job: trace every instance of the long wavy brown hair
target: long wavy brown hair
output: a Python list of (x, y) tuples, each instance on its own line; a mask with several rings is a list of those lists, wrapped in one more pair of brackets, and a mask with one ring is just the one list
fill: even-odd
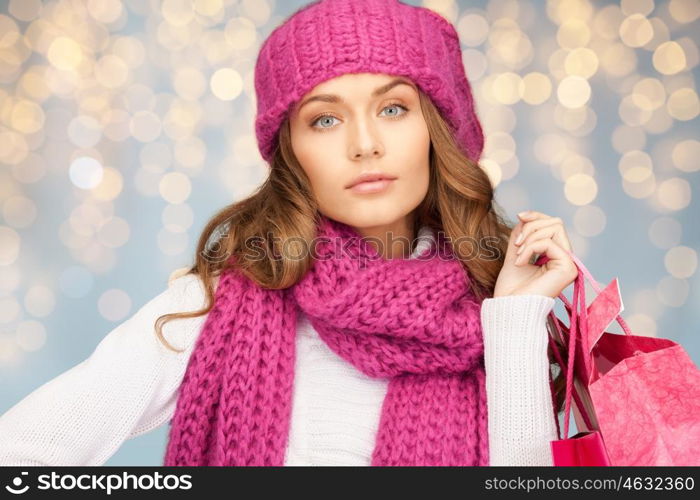
[[(207, 301), (202, 309), (188, 312), (174, 312), (160, 316), (155, 323), (156, 334), (169, 350), (182, 352), (169, 344), (161, 332), (164, 323), (177, 318), (190, 318), (207, 314), (214, 305), (216, 283), (221, 273), (235, 265), (240, 272), (263, 288), (282, 289), (292, 286), (302, 278), (311, 264), (311, 257), (304, 259), (284, 259), (284, 255), (303, 255), (315, 237), (319, 214), (309, 180), (291, 148), (289, 121), (285, 119), (280, 128), (278, 144), (272, 159), (268, 178), (253, 194), (221, 209), (208, 221), (198, 241), (194, 263), (183, 274), (198, 274), (204, 285)], [(429, 191), (414, 213), (414, 229), (427, 225), (436, 231), (442, 231), (449, 241), (477, 242), (481, 248), (475, 253), (473, 245), (454, 245), (453, 250), (471, 276), (470, 288), (479, 300), (492, 296), (496, 281), (503, 264), (512, 228), (494, 197), (494, 189), (485, 171), (463, 153), (456, 143), (451, 129), (429, 97), (419, 89), (420, 106), (431, 138)], [(554, 381), (554, 403), (557, 414), (562, 410), (564, 382), (561, 371)], [(250, 258), (250, 247), (245, 244), (252, 241), (264, 245), (262, 254), (276, 258)], [(565, 358), (566, 352), (559, 344), (560, 355)], [(286, 242), (285, 252), (281, 252), (280, 242)], [(555, 362), (550, 348), (549, 360)]]

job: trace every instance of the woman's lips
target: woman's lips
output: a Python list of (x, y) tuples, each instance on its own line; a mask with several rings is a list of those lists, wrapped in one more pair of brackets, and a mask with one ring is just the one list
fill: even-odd
[(378, 180), (372, 181), (367, 181), (359, 183), (348, 189), (356, 193), (374, 193), (381, 192), (387, 189), (390, 185), (395, 179), (382, 179)]

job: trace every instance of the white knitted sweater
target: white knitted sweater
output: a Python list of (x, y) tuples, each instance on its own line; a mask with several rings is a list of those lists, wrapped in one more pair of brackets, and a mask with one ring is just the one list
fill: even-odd
[[(36, 389), (0, 416), (0, 466), (102, 465), (115, 453), (124, 441), (157, 428), (169, 422), (174, 413), (178, 391), (197, 337), (206, 317), (173, 320), (163, 326), (164, 335), (173, 346), (188, 349), (180, 355), (169, 350), (156, 338), (153, 326), (155, 319), (165, 313), (200, 309), (205, 299), (203, 284), (196, 275), (185, 275), (173, 280), (165, 290), (141, 307), (137, 312), (106, 335), (88, 358)], [(546, 316), (554, 305), (554, 298), (540, 295), (524, 295), (484, 299), (481, 316), (484, 337), (490, 465), (552, 465), (549, 441), (557, 438), (548, 375)], [(369, 465), (383, 400), (388, 386), (388, 380), (368, 377), (328, 348), (304, 315), (300, 313), (297, 326), (296, 359), (290, 433), (285, 458), (285, 465)], [(415, 257), (435, 237), (428, 228), (421, 228), (420, 240), (411, 257)]]

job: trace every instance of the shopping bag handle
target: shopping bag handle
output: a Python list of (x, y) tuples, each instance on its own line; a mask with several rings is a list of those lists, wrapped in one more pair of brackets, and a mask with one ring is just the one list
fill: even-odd
[[(579, 271), (579, 275), (583, 275), (583, 279), (588, 279), (596, 293), (602, 293), (603, 287), (595, 280), (590, 272), (579, 258), (572, 252), (564, 248), (562, 249), (569, 255)], [(621, 327), (623, 331), (626, 335), (633, 335), (629, 327), (622, 317), (618, 314), (615, 319)], [(564, 304), (570, 315), (571, 313), (572, 305), (562, 292), (558, 297)], [(535, 261), (535, 265), (541, 265), (550, 260), (544, 253)], [(583, 291), (585, 297), (585, 285)], [(584, 308), (586, 303), (584, 297)], [(587, 344), (585, 337), (583, 341)]]
[[(576, 404), (587, 428), (592, 429), (590, 417), (577, 391), (573, 390), (574, 368), (576, 349), (576, 341), (580, 334), (582, 344), (585, 372), (590, 375), (590, 347), (587, 341), (587, 323), (588, 319), (585, 292), (585, 280), (588, 279), (596, 293), (600, 294), (603, 289), (583, 263), (573, 252), (564, 249), (571, 258), (579, 272), (574, 281), (574, 290), (571, 304), (562, 292), (559, 297), (565, 305), (568, 311), (570, 319), (568, 349), (568, 358), (570, 362), (565, 365), (551, 337), (549, 338), (549, 342), (556, 359), (562, 370), (566, 368), (567, 372), (566, 381), (565, 410), (564, 436), (568, 437), (571, 399), (573, 395)], [(618, 314), (615, 318), (622, 328), (626, 335), (633, 335), (623, 318)], [(552, 311), (550, 313), (559, 335), (562, 340), (566, 344), (564, 335), (559, 325), (559, 321)], [(535, 265), (542, 265), (550, 259), (543, 253), (535, 262)], [(557, 421), (557, 432), (559, 435), (559, 427)], [(550, 388), (552, 387), (550, 376)]]
[[(573, 397), (586, 426), (589, 430), (593, 427), (587, 411), (576, 390), (569, 393), (567, 391), (567, 396), (568, 398), (570, 393)], [(548, 338), (549, 344), (562, 371), (566, 368), (568, 368), (562, 359), (558, 349), (555, 344), (551, 334)], [(560, 326), (561, 321), (556, 316), (553, 311), (550, 311), (549, 316), (551, 320), (554, 324), (559, 336), (563, 340), (565, 338)], [(562, 439), (561, 434), (558, 417), (555, 413), (555, 420), (558, 439)], [(549, 373), (550, 383), (550, 390), (554, 398), (554, 389), (551, 369)], [(565, 435), (568, 437), (568, 426), (567, 426)]]
[[(574, 289), (572, 302), (573, 306), (569, 329), (568, 354), (568, 358), (566, 382), (565, 410), (564, 436), (568, 438), (569, 432), (570, 408), (573, 387), (574, 369), (576, 349), (576, 340), (579, 335), (579, 322), (578, 303), (580, 297), (583, 301), (582, 306), (583, 310), (581, 315), (585, 323), (586, 319), (585, 283), (579, 274), (574, 282)], [(586, 355), (583, 359), (586, 360)]]

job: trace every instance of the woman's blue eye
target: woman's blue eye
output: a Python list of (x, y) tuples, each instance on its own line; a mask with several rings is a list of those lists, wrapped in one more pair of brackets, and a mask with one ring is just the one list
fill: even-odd
[[(334, 117), (329, 115), (326, 115), (319, 117), (320, 118), (313, 123), (319, 122), (322, 120), (332, 120), (336, 118)], [(326, 127), (320, 127), (323, 128), (328, 128)]]
[[(408, 109), (399, 104), (392, 104), (385, 107), (384, 110), (392, 108), (401, 108), (405, 111)], [(398, 115), (393, 115), (396, 116), (400, 116)]]
[[(315, 128), (319, 130), (326, 130), (331, 128), (330, 126), (326, 127), (324, 126), (318, 127), (315, 125), (323, 120), (332, 120), (337, 119), (331, 115), (323, 115), (314, 120), (311, 124), (312, 128)], [(400, 108), (405, 112), (391, 115), (387, 115), (391, 118), (397, 118), (404, 115), (409, 109), (404, 106), (396, 103), (385, 106), (382, 111), (393, 108)], [(328, 124), (328, 121), (325, 122)]]

